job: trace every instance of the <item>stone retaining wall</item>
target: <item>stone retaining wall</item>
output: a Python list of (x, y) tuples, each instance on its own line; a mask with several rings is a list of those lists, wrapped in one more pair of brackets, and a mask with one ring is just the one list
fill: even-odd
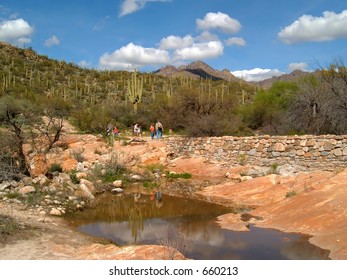
[(347, 135), (331, 135), (315, 136), (311, 135), (299, 136), (266, 136), (238, 137), (227, 136), (221, 137), (204, 137), (198, 138), (176, 137), (169, 137), (164, 140), (175, 156), (204, 157), (207, 161), (216, 163), (216, 162), (234, 165), (247, 164), (261, 166), (270, 166), (273, 164), (283, 165), (288, 164), (301, 166), (311, 170), (319, 169), (324, 170), (333, 170), (337, 168), (347, 167)]

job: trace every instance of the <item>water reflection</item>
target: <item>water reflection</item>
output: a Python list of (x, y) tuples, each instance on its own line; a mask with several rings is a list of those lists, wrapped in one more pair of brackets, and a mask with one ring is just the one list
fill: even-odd
[(309, 243), (308, 238), (301, 235), (284, 233), (273, 230), (257, 228), (250, 226), (250, 232), (236, 232), (222, 229), (214, 223), (215, 217), (232, 211), (232, 209), (190, 199), (161, 195), (162, 204), (159, 208), (156, 194), (142, 195), (127, 195), (117, 196), (105, 195), (98, 198), (94, 208), (81, 212), (74, 222), (82, 232), (101, 237), (107, 238), (121, 245), (134, 244), (161, 244), (175, 246), (188, 258), (199, 259), (328, 259), (328, 251), (323, 250)]

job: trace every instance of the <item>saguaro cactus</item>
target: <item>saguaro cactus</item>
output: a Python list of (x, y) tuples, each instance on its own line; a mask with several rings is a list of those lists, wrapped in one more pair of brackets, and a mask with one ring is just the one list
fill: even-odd
[(134, 112), (137, 113), (137, 105), (142, 102), (143, 83), (143, 78), (141, 78), (141, 79), (137, 77), (137, 73), (136, 69), (135, 69), (132, 75), (131, 80), (132, 81), (128, 80), (128, 95), (129, 99), (128, 99), (133, 105)]

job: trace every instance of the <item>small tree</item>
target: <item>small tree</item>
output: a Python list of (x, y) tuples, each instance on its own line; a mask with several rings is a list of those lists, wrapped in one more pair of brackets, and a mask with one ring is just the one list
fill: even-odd
[(35, 148), (39, 153), (47, 153), (59, 139), (60, 137), (63, 126), (63, 122), (65, 113), (61, 109), (62, 104), (59, 105), (54, 102), (44, 102), (45, 108), (43, 111), (37, 106), (28, 100), (24, 99), (16, 99), (10, 96), (5, 96), (0, 99), (0, 121), (3, 125), (12, 135), (13, 140), (8, 150), (12, 151), (12, 156), (18, 167), (19, 172), (26, 175), (30, 174), (27, 162), (27, 153), (24, 152), (24, 145), (29, 144), (31, 148)]
[(29, 169), (27, 165), (26, 158), (23, 147), (26, 141), (26, 137), (24, 131), (24, 126), (29, 123), (28, 121), (32, 116), (29, 109), (29, 103), (26, 103), (21, 100), (15, 100), (14, 98), (6, 96), (0, 99), (0, 119), (3, 124), (10, 129), (10, 133), (14, 136), (13, 146), (15, 153), (14, 157), (18, 160), (18, 167), (20, 172), (26, 175), (29, 175)]

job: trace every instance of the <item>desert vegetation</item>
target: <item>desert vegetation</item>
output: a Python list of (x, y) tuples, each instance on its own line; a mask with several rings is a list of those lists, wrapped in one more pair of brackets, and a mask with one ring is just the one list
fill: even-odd
[(0, 92), (1, 152), (0, 163), (1, 167), (0, 180), (15, 176), (19, 172), (25, 174), (29, 172), (24, 150), (29, 145), (31, 152), (47, 153), (59, 139), (64, 120), (70, 120), (81, 132), (101, 134), (108, 124), (116, 125), (121, 132), (130, 128), (136, 122), (145, 130), (159, 118), (165, 128), (189, 136), (213, 136), (232, 135), (241, 136), (257, 134), (346, 134), (347, 100), (347, 71), (342, 61), (336, 60), (328, 68), (322, 67), (314, 72), (300, 76), (296, 80), (274, 82), (269, 89), (260, 88), (257, 84), (234, 80), (230, 81), (210, 77), (197, 79), (184, 76), (166, 77), (150, 73), (118, 71), (104, 71), (80, 68), (72, 63), (54, 60), (36, 53), (30, 49), (24, 49), (1, 43)]

